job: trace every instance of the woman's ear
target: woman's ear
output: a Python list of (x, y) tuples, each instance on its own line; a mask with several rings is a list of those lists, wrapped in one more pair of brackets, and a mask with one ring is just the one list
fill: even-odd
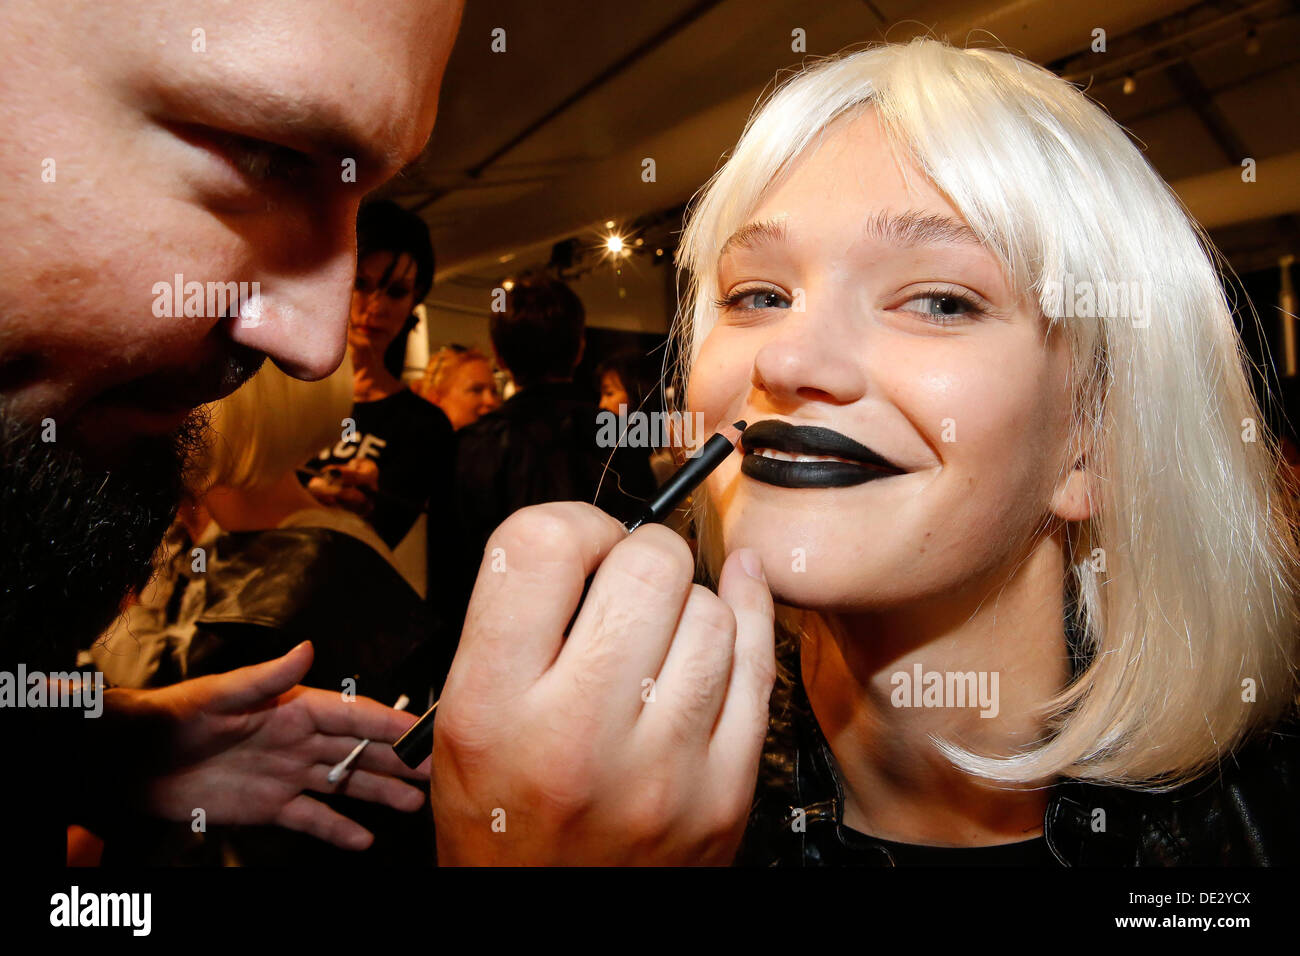
[(1082, 521), (1092, 517), (1093, 501), (1093, 488), (1092, 477), (1083, 458), (1078, 458), (1073, 465), (1061, 477), (1052, 496), (1051, 509), (1055, 516), (1066, 521)]

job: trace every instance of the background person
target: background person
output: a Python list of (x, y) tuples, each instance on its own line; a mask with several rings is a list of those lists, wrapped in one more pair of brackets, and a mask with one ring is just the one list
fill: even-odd
[(517, 509), (546, 501), (573, 500), (593, 502), (621, 519), (632, 517), (655, 490), (644, 450), (600, 448), (597, 443), (597, 407), (587, 400), (584, 390), (572, 381), (584, 348), (585, 311), (579, 298), (564, 283), (546, 276), (520, 279), (508, 294), (506, 312), (491, 315), (490, 333), (498, 361), (512, 376), (518, 390), (500, 407), (459, 432), (454, 497), (471, 553), (476, 560), (491, 531)]
[(475, 422), (483, 415), (500, 407), (501, 401), (489, 357), (477, 349), (451, 344), (440, 349), (429, 362), (419, 393), (441, 409), (457, 430)]
[(395, 554), (409, 577), (423, 577), (437, 587), (440, 575), (430, 574), (425, 509), (431, 499), (448, 499), (454, 455), (454, 428), (444, 413), (406, 387), (384, 358), (405, 350), (405, 339), (414, 324), (413, 309), (427, 294), (433, 282), (435, 261), (427, 225), (416, 215), (387, 200), (363, 205), (357, 219), (357, 268), (348, 324), (348, 352), (354, 367), (354, 403), (350, 416), (356, 426), (321, 449), (309, 466), (327, 472), (308, 481), (307, 488), (323, 503), (351, 508), (363, 514)]

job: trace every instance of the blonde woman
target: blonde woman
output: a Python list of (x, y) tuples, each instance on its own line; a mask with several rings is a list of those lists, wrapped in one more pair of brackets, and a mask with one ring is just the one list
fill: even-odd
[[(1275, 440), (1263, 432), (1211, 250), (1180, 204), (1119, 127), (1066, 81), (1009, 54), (920, 40), (829, 59), (792, 78), (757, 111), (728, 161), (694, 202), (678, 259), (690, 283), (679, 325), (689, 405), (713, 427), (746, 419), (741, 453), (722, 463), (698, 498), (703, 578), (719, 580), (718, 596), (683, 582), (682, 556), (658, 533), (623, 535), (576, 509), (517, 516), (497, 531), (500, 545), (543, 536), (578, 565), (530, 620), (560, 619), (577, 600), (568, 580), (606, 556), (568, 642), (496, 724), (515, 726), (542, 703), (558, 718), (509, 742), (515, 767), (488, 757), (471, 772), (450, 765), (485, 751), (493, 727), (458, 685), (478, 687), (499, 614), (519, 618), (528, 586), (482, 577), (439, 717), (435, 807), (443, 857), (616, 862), (1162, 864), (1278, 863), (1297, 860), (1296, 682), (1295, 528)], [(507, 847), (445, 831), (491, 793), (533, 797), (532, 834)], [(779, 606), (775, 672), (762, 597), (738, 570), (756, 563)], [(654, 698), (635, 709), (625, 696), (639, 669), (653, 682)], [(547, 752), (549, 771), (524, 755)]]
[(419, 393), (444, 412), (456, 430), (473, 423), (484, 415), (500, 406), (501, 402), (489, 357), (478, 349), (452, 344), (441, 348), (429, 362)]

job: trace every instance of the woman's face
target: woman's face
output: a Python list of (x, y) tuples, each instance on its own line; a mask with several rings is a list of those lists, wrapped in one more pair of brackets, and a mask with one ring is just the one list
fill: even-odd
[(776, 596), (787, 604), (829, 611), (873, 610), (987, 585), (1017, 562), (1025, 546), (1052, 512), (1069, 519), (1086, 517), (1081, 475), (1070, 472), (1068, 350), (1056, 333), (1049, 339), (1035, 305), (1017, 300), (994, 255), (978, 243), (952, 205), (911, 165), (905, 184), (872, 109), (829, 126), (820, 146), (804, 154), (720, 252), (717, 321), (700, 348), (691, 376), (690, 404), (713, 427), (740, 419), (829, 428), (861, 444), (895, 467), (875, 470), (859, 464), (796, 465), (762, 458), (747, 439), (745, 459), (732, 455), (710, 478), (706, 487), (721, 520), (725, 549), (758, 549)]
[(480, 360), (474, 360), (463, 363), (451, 373), (445, 389), (435, 402), (447, 415), (456, 430), (474, 422), (500, 405), (495, 382), (488, 362)]
[(619, 405), (629, 405), (629, 396), (618, 373), (612, 370), (604, 373), (601, 382), (601, 389), (600, 408), (616, 415), (619, 414)]
[[(394, 266), (392, 252), (377, 251), (360, 258), (352, 297), (348, 338), (350, 345), (379, 350), (385, 349), (397, 335), (414, 307), (416, 266), (412, 257), (404, 253), (398, 256)], [(383, 277), (392, 265), (386, 281)]]

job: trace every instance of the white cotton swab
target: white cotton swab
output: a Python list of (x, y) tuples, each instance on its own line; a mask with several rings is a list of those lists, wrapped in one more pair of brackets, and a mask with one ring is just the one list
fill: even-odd
[[(361, 740), (344, 759), (332, 767), (328, 773), (327, 778), (328, 782), (332, 784), (338, 782), (354, 761), (371, 741), (369, 738)], [(403, 693), (393, 705), (394, 710), (403, 711), (409, 703), (409, 697)]]

